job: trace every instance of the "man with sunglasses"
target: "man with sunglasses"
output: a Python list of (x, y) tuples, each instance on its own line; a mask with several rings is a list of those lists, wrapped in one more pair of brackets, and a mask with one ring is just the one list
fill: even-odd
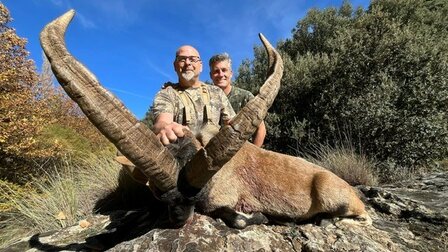
[[(160, 91), (156, 94), (152, 108), (155, 120), (154, 127), (154, 131), (157, 135), (163, 144), (167, 145), (184, 136), (183, 129), (188, 128), (197, 136), (204, 131), (216, 133), (219, 129), (220, 125), (229, 121), (235, 114), (224, 92), (218, 87), (211, 85), (206, 85), (198, 79), (202, 70), (202, 62), (198, 51), (193, 46), (185, 45), (179, 48), (176, 52), (176, 56), (173, 65), (178, 77), (178, 83), (168, 86)], [(202, 144), (206, 144), (211, 136), (201, 138)]]

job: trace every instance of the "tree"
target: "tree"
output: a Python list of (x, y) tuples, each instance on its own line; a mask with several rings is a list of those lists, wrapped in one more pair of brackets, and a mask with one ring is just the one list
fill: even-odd
[(141, 120), (143, 124), (145, 124), (148, 128), (152, 129), (154, 124), (155, 118), (154, 119), (154, 114), (152, 112), (152, 108), (151, 106), (145, 114), (144, 118)]
[[(285, 72), (280, 93), (271, 110), (273, 126), (275, 134), (270, 140), (271, 147), (284, 152), (291, 152), (290, 146), (295, 147), (297, 143), (304, 149), (311, 147), (315, 141), (335, 144), (345, 134), (360, 143), (363, 151), (391, 167), (417, 167), (430, 164), (435, 160), (441, 160), (448, 156), (448, 46), (448, 2), (436, 0), (431, 1), (413, 0), (378, 0), (372, 1), (367, 11), (360, 9), (354, 10), (347, 1), (339, 9), (333, 8), (322, 10), (312, 9), (294, 28), (291, 38), (279, 43), (278, 47), (283, 53), (285, 64)], [(241, 72), (244, 78), (237, 77), (237, 82), (242, 85), (251, 86), (244, 80), (251, 80), (256, 84), (259, 78), (256, 66), (265, 59), (255, 52), (255, 57), (251, 64), (250, 77), (247, 73), (247, 66), (244, 66), (245, 72)]]
[(94, 127), (83, 113), (79, 107), (65, 92), (60, 85), (55, 82), (56, 80), (51, 69), (51, 65), (43, 53), (43, 62), (38, 84), (34, 88), (34, 95), (45, 108), (49, 110), (48, 117), (48, 123), (43, 129), (38, 138), (41, 146), (54, 146), (53, 156), (63, 156), (69, 154), (75, 159), (82, 158), (87, 154), (108, 154), (115, 153), (115, 149), (111, 143)]
[(46, 122), (45, 119), (47, 112), (43, 106), (37, 102), (32, 91), (37, 82), (37, 77), (34, 62), (28, 59), (28, 53), (25, 48), (26, 40), (17, 36), (14, 29), (7, 26), (11, 19), (8, 9), (4, 5), (0, 3), (0, 154), (3, 158), (6, 155), (41, 156), (46, 154), (40, 150), (35, 148), (36, 144), (36, 136)]

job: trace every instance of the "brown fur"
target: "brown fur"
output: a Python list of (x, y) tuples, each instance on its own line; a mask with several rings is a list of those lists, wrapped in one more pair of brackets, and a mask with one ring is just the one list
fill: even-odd
[(212, 213), (219, 208), (227, 208), (246, 213), (262, 213), (267, 216), (292, 221), (303, 221), (311, 218), (318, 214), (325, 213), (334, 216), (340, 216), (364, 218), (366, 222), (370, 222), (364, 205), (350, 185), (329, 171), (303, 159), (261, 149), (247, 142), (243, 147), (212, 179), (204, 189), (198, 207), (205, 213)]
[[(366, 211), (363, 203), (350, 185), (334, 174), (327, 170), (304, 159), (261, 149), (252, 144), (247, 142), (237, 153), (219, 172), (215, 174), (202, 191), (197, 204), (200, 211), (207, 214), (223, 217), (223, 208), (227, 218), (235, 218), (239, 213), (252, 214), (261, 213), (267, 216), (272, 220), (299, 222), (308, 220), (319, 214), (326, 214), (330, 216), (354, 217), (363, 220), (362, 224), (370, 224), (371, 220)], [(197, 151), (202, 147), (190, 132), (186, 132), (191, 142), (185, 141), (192, 144)], [(123, 164), (129, 165), (130, 161), (124, 158), (116, 159)], [(229, 221), (230, 225), (243, 228), (246, 224), (236, 224)], [(235, 211), (234, 215), (228, 212)], [(177, 154), (183, 156), (181, 152)]]

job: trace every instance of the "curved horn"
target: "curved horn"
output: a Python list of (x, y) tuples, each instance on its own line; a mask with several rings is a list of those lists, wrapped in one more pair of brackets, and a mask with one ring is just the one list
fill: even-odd
[(51, 64), (53, 72), (61, 85), (70, 97), (77, 103), (88, 118), (129, 160), (142, 170), (145, 175), (163, 192), (168, 191), (175, 188), (179, 169), (177, 163), (173, 157), (150, 130), (136, 119), (133, 115), (121, 102), (105, 89), (101, 85), (93, 74), (70, 54), (65, 46), (64, 35), (67, 28), (75, 13), (73, 9), (63, 15), (47, 25), (40, 34), (41, 44), (44, 51)]
[(268, 75), (267, 79), (261, 88), (258, 95), (246, 104), (244, 108), (231, 120), (230, 125), (223, 127), (217, 135), (213, 137), (207, 145), (196, 154), (193, 158), (181, 171), (179, 178), (179, 188), (187, 193), (193, 194), (200, 190), (219, 169), (232, 158), (247, 140), (251, 137), (267, 114), (267, 111), (272, 104), (279, 90), (281, 80), (283, 73), (283, 62), (280, 55), (264, 36), (260, 32), (259, 36), (265, 47), (269, 58)]

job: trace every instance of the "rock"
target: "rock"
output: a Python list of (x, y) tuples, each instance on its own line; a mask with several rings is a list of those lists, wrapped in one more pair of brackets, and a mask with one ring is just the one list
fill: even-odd
[(240, 230), (229, 228), (221, 220), (195, 213), (193, 220), (178, 230), (163, 228), (162, 216), (158, 215), (150, 209), (143, 208), (124, 212), (115, 212), (110, 215), (97, 215), (85, 221), (92, 225), (83, 228), (79, 225), (58, 231), (34, 235), (8, 247), (3, 251), (59, 251), (63, 250), (92, 251), (227, 251), (370, 251), (448, 251), (448, 171), (423, 175), (411, 180), (380, 187), (359, 186), (373, 221), (373, 226), (362, 226), (351, 220), (344, 219), (340, 221), (334, 220), (323, 221), (318, 225), (311, 223), (283, 225), (257, 225)]

